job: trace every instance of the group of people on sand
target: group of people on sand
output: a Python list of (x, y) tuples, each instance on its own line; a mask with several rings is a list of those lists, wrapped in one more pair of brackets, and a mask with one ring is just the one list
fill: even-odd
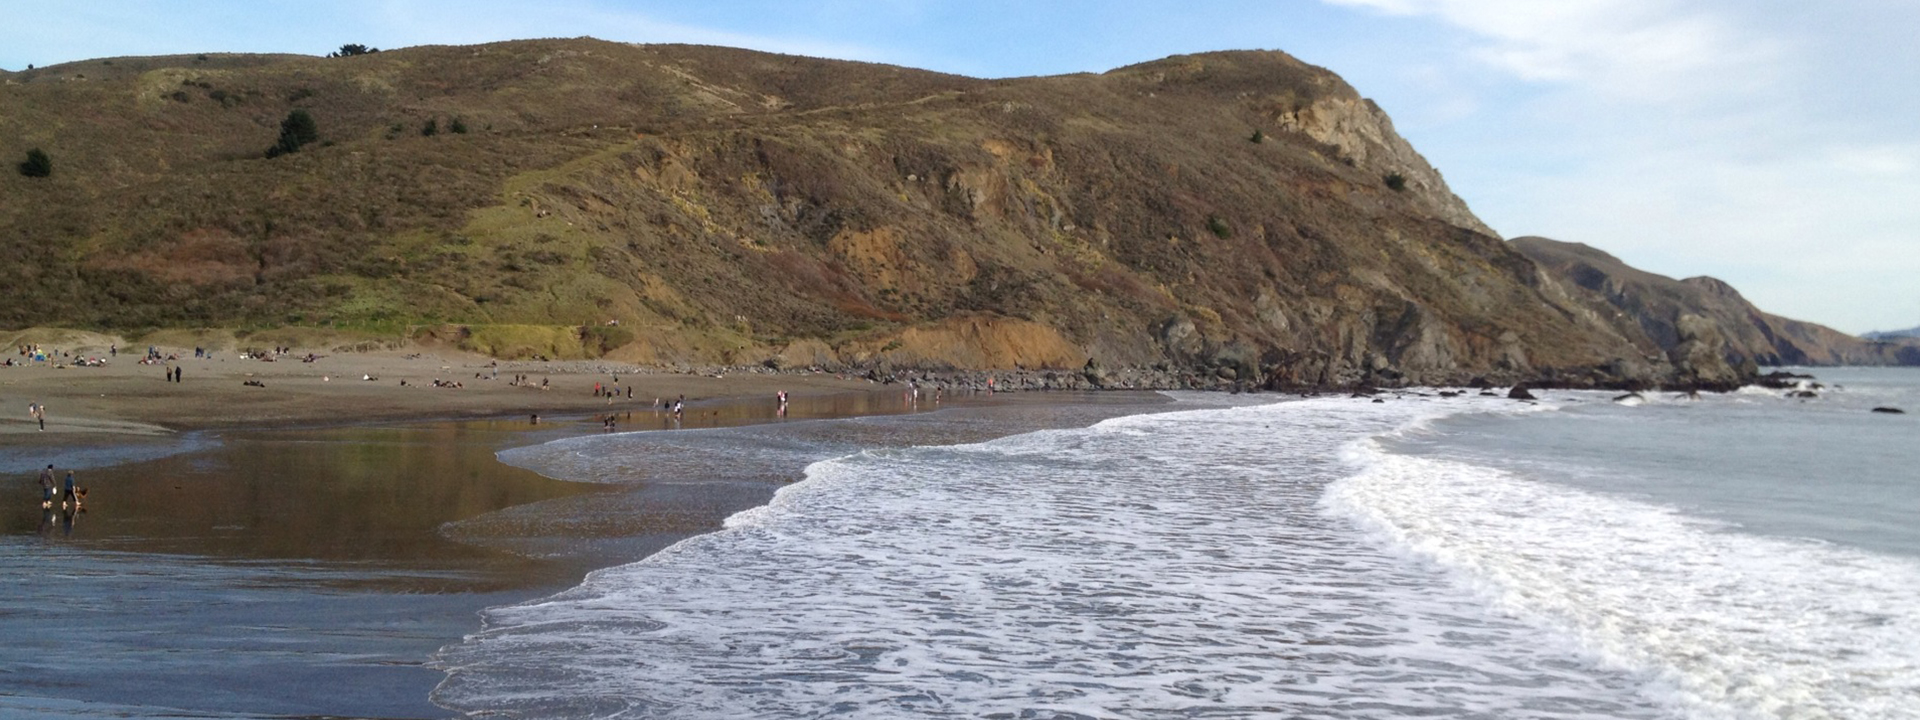
[[(70, 504), (73, 509), (78, 510), (86, 494), (86, 489), (77, 487), (74, 471), (70, 470), (65, 473), (64, 481), (59, 487), (65, 488), (60, 494), (59, 506), (63, 510), (68, 509)], [(55, 469), (53, 464), (49, 464), (40, 472), (38, 480), (43, 492), (42, 509), (49, 509), (53, 507), (56, 495)]]
[(100, 367), (106, 365), (106, 359), (101, 357), (90, 357), (77, 354), (73, 352), (47, 349), (35, 344), (20, 344), (16, 346), (19, 361), (9, 357), (0, 362), (0, 366), (10, 367), (21, 366), (29, 366), (35, 363), (44, 363), (63, 368), (70, 362), (77, 366), (90, 367)]
[[(149, 346), (144, 357), (137, 362), (142, 365), (163, 364), (170, 364), (180, 360), (178, 353), (162, 352), (158, 347)], [(117, 357), (117, 344), (112, 350)]]
[[(595, 397), (605, 397), (610, 405), (614, 399), (620, 398), (622, 393), (617, 375), (613, 375), (613, 384), (607, 386), (599, 382), (594, 383), (593, 393)], [(629, 385), (625, 391), (625, 399), (633, 399), (633, 388)]]
[[(662, 399), (658, 397), (654, 398), (652, 407), (656, 410), (664, 408), (668, 410), (671, 418), (676, 421), (680, 420), (684, 417), (685, 397), (683, 393), (669, 405), (664, 404)], [(609, 387), (596, 383), (594, 392), (596, 396), (605, 396), (610, 399), (619, 395), (617, 385)], [(609, 432), (616, 431), (618, 426), (618, 414), (608, 414), (602, 418), (603, 429)], [(782, 402), (781, 406), (783, 414), (785, 409), (784, 392), (781, 392)], [(632, 389), (630, 385), (626, 391), (626, 397), (632, 398)], [(538, 423), (538, 416), (536, 415), (533, 422)], [(626, 413), (630, 418), (631, 412)], [(614, 380), (617, 384), (617, 375)]]
[(45, 362), (62, 354), (41, 348), (38, 344), (19, 344), (17, 348), (19, 356), (26, 358), (25, 362)]

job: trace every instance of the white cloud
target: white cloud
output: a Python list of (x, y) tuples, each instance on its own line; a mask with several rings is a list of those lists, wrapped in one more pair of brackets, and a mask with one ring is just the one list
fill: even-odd
[(1763, 37), (1742, 31), (1724, 18), (1698, 10), (1682, 10), (1667, 0), (1324, 0), (1331, 4), (1370, 9), (1391, 15), (1429, 17), (1471, 33), (1477, 41), (1471, 55), (1480, 62), (1529, 82), (1577, 82), (1625, 99), (1669, 103), (1711, 86), (1725, 87), (1728, 78), (1716, 72), (1736, 68), (1750, 91), (1757, 71), (1774, 62), (1781, 48)]
[[(1423, 63), (1460, 76), (1490, 78), (1472, 115), (1455, 119), (1434, 113), (1417, 141), (1485, 220), (1504, 233), (1547, 235), (1598, 246), (1646, 269), (1675, 276), (1707, 274), (1726, 279), (1767, 310), (1859, 331), (1920, 322), (1920, 236), (1920, 147), (1910, 133), (1918, 54), (1880, 29), (1887, 23), (1920, 19), (1920, 12), (1893, 9), (1879, 0), (1838, 0), (1812, 7), (1779, 0), (1704, 0), (1687, 4), (1666, 0), (1323, 0), (1430, 25), (1424, 32), (1459, 36)], [(1418, 79), (1427, 69), (1401, 95), (1418, 99), (1433, 93)]]

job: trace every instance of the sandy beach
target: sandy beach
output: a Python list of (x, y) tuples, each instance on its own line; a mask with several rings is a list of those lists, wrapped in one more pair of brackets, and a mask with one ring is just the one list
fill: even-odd
[[(668, 403), (684, 395), (689, 404), (719, 398), (773, 397), (781, 390), (796, 398), (874, 389), (874, 382), (826, 373), (778, 373), (760, 368), (673, 370), (599, 361), (503, 361), (448, 348), (342, 352), (297, 347), (268, 361), (221, 348), (208, 357), (194, 357), (194, 348), (156, 347), (164, 360), (143, 365), (144, 346), (109, 355), (107, 346), (90, 344), (71, 348), (53, 348), (50, 360), (26, 363), (13, 347), (7, 351), (17, 365), (0, 369), (0, 444), (30, 444), (65, 435), (61, 442), (113, 442), (115, 438), (164, 435), (180, 431), (441, 418), (616, 412), (652, 407), (656, 398)], [(45, 430), (26, 412), (32, 402), (47, 407)], [(618, 382), (619, 398), (594, 396), (595, 384), (609, 388)], [(81, 366), (77, 357), (105, 357), (105, 366)], [(177, 366), (180, 381), (168, 382), (165, 375)]]

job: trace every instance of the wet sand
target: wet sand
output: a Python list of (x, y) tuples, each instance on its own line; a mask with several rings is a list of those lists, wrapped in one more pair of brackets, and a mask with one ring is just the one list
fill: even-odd
[[(216, 351), (211, 358), (194, 358), (192, 348), (169, 348), (161, 353), (180, 355), (177, 361), (141, 365), (138, 357), (124, 352), (101, 367), (80, 367), (69, 359), (0, 369), (0, 446), (57, 442), (117, 443), (128, 437), (161, 437), (192, 430), (359, 423), (408, 419), (516, 416), (625, 411), (650, 407), (656, 398), (669, 402), (683, 395), (693, 401), (727, 398), (771, 398), (782, 390), (796, 397), (874, 390), (874, 382), (826, 373), (774, 373), (761, 369), (676, 371), (597, 361), (502, 361), (453, 350), (334, 353), (299, 348), (273, 361), (245, 359), (233, 351)], [(26, 412), (30, 402), (47, 406), (45, 431)], [(593, 395), (595, 385), (620, 385), (621, 397), (613, 400)], [(164, 379), (173, 367), (181, 369), (179, 383)], [(310, 352), (318, 356), (312, 363), (302, 360)], [(515, 376), (525, 376), (526, 384), (514, 384)]]
[[(374, 717), (447, 717), (426, 698), (443, 674), (427, 665), (434, 650), (478, 628), (477, 610), (543, 596), (570, 586), (591, 569), (632, 561), (695, 533), (712, 531), (732, 513), (765, 503), (779, 487), (801, 477), (801, 465), (753, 465), (714, 451), (678, 459), (655, 452), (638, 475), (619, 483), (567, 482), (501, 463), (499, 450), (600, 433), (601, 407), (532, 424), (522, 416), (477, 420), (206, 431), (165, 428), (149, 436), (116, 431), (51, 433), (0, 447), (5, 497), (38, 498), (31, 471), (40, 456), (63, 457), (91, 491), (85, 513), (40, 512), (36, 502), (20, 502), (0, 514), (0, 568), (16, 581), (0, 594), (0, 674), (9, 679), (0, 714), (82, 717), (221, 713)], [(1080, 425), (1153, 407), (1158, 396), (1118, 394), (959, 396), (941, 405), (912, 401), (896, 388), (878, 392), (832, 392), (832, 378), (778, 413), (771, 392), (692, 404), (681, 420), (645, 406), (618, 409), (619, 429), (694, 431), (645, 434), (645, 438), (692, 439), (712, 428), (774, 423), (764, 430), (854, 446), (966, 442), (1051, 426)], [(827, 418), (888, 416), (867, 423), (820, 422)]]

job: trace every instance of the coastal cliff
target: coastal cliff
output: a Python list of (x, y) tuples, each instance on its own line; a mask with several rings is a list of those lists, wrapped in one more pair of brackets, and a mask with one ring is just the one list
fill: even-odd
[[(1327, 386), (1545, 379), (1570, 385), (1723, 384), (1744, 372), (1720, 346), (1729, 326), (1674, 320), (1664, 335), (1618, 319), (1590, 288), (1544, 269), (1483, 225), (1377, 107), (1333, 74), (1275, 51), (1178, 56), (1098, 74), (983, 80), (894, 67), (697, 46), (641, 46), (580, 39), (414, 48), (352, 57), (209, 55), (97, 60), (12, 73), (0, 87), (0, 156), (43, 147), (58, 168), (51, 178), (0, 177), (0, 254), (23, 271), (17, 302), (0, 307), (0, 326), (65, 325), (119, 330), (293, 325), (432, 335), (501, 357), (599, 357), (636, 362), (900, 369), (1053, 368), (1103, 383), (1109, 370), (1157, 374), (1186, 385)], [(265, 156), (294, 109), (311, 116), (318, 138), (294, 152)]]
[(1632, 268), (1609, 254), (1589, 246), (1537, 237), (1514, 238), (1510, 244), (1561, 281), (1589, 292), (1585, 304), (1593, 316), (1607, 320), (1622, 335), (1650, 353), (1664, 357), (1680, 375), (1712, 383), (1728, 381), (1738, 376), (1737, 368), (1760, 365), (1920, 365), (1920, 343), (1859, 338), (1816, 324), (1781, 317), (1760, 311), (1731, 286), (1712, 277), (1695, 277), (1678, 280)]

